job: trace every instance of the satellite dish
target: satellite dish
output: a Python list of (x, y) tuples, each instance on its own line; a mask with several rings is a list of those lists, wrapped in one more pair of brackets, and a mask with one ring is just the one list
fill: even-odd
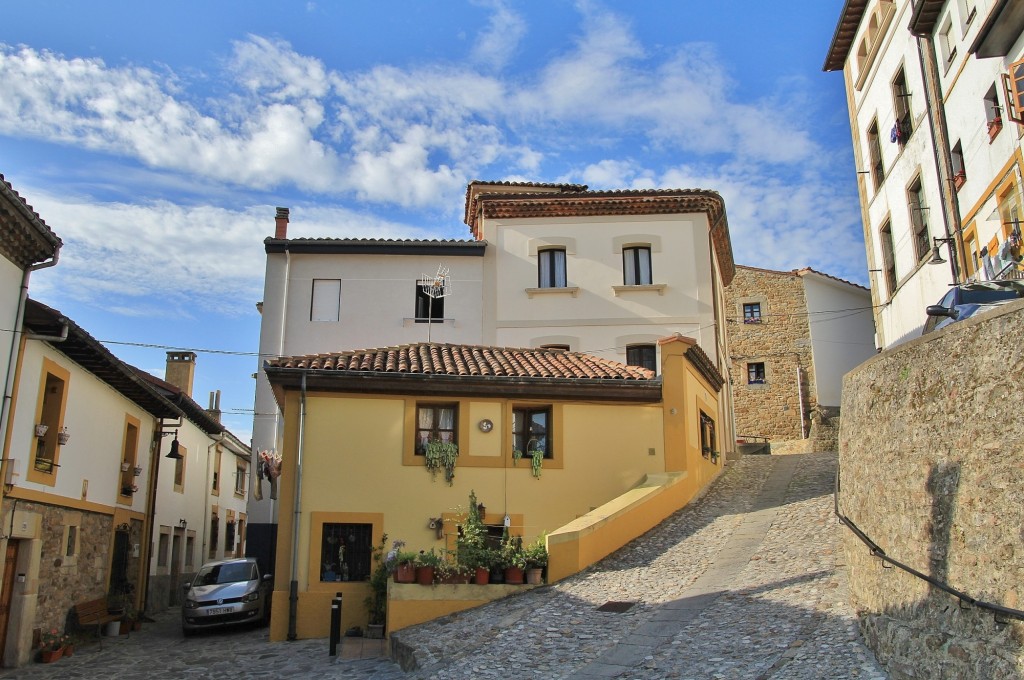
[[(432, 300), (446, 297), (451, 294), (451, 281), (449, 272), (449, 268), (443, 265), (439, 265), (436, 275), (430, 276), (423, 274), (421, 275), (420, 286), (424, 294)], [(427, 325), (428, 335), (428, 344), (431, 340), (431, 331), (433, 304), (428, 304), (428, 321)]]

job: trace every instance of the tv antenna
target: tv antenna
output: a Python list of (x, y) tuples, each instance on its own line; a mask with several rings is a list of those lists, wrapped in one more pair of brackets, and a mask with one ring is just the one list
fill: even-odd
[(432, 315), (434, 304), (434, 300), (446, 297), (451, 294), (451, 284), (449, 268), (441, 264), (438, 268), (436, 274), (432, 277), (425, 274), (421, 275), (420, 286), (423, 292), (429, 299), (427, 312), (428, 324), (427, 323), (428, 337), (428, 344), (431, 340), (431, 335)]

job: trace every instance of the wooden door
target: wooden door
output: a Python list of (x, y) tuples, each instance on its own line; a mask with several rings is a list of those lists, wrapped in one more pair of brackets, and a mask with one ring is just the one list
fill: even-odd
[(17, 567), (19, 540), (9, 539), (7, 545), (2, 586), (0, 589), (0, 664), (2, 664), (4, 652), (6, 645), (6, 636), (9, 624), (10, 606)]

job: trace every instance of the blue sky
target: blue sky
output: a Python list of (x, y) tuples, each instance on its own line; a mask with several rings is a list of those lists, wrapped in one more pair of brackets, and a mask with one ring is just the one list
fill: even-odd
[(37, 0), (5, 6), (0, 36), (0, 171), (65, 241), (59, 266), (34, 275), (29, 294), (67, 314), (126, 361), (162, 376), (166, 347), (199, 351), (194, 397), (205, 406), (209, 391), (221, 388), (227, 426), (246, 440), (250, 429), (264, 263), (263, 239), (272, 234), (275, 205), (291, 208), (291, 237), (469, 238), (461, 214), (466, 183), (473, 179), (586, 183), (593, 189), (696, 188), (719, 190), (726, 200), (735, 257), (740, 264), (783, 270), (808, 266), (864, 285), (866, 269), (842, 75), (820, 71), (843, 1), (767, 3), (760, 0), (615, 2), (400, 0), (385, 4), (362, 2), (183, 1), (170, 3)]

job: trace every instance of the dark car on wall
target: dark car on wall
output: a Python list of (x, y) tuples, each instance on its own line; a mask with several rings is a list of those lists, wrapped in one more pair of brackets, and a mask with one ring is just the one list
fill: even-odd
[(221, 626), (246, 623), (266, 623), (269, 619), (269, 601), (271, 594), (271, 575), (267, 574), (261, 577), (255, 557), (213, 561), (205, 563), (193, 579), (184, 583), (184, 601), (181, 609), (183, 634), (188, 635), (199, 630)]
[(955, 322), (966, 319), (1004, 304), (1024, 297), (1024, 281), (1013, 280), (1011, 281), (991, 281), (957, 285), (952, 287), (939, 302), (926, 308), (927, 318), (922, 334), (927, 334)]

